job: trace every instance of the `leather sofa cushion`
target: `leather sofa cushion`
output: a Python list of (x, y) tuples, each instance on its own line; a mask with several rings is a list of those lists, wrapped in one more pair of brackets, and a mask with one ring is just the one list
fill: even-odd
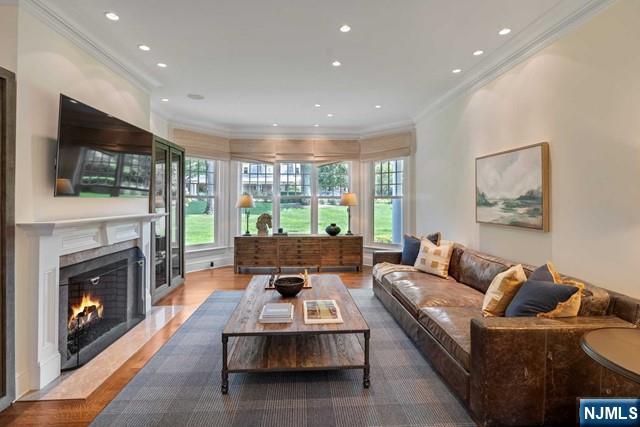
[(459, 281), (472, 287), (485, 294), (493, 279), (497, 274), (501, 273), (514, 265), (514, 264), (508, 261), (479, 252), (467, 249), (465, 249), (461, 256), (457, 267), (458, 269)]
[(422, 275), (406, 280), (400, 280), (393, 282), (391, 287), (392, 293), (398, 300), (413, 316), (417, 318), (421, 308), (428, 307), (468, 307), (481, 308), (484, 295), (473, 289), (450, 278), (446, 279), (424, 273), (411, 273)]
[(462, 307), (427, 307), (421, 309), (419, 314), (418, 321), (446, 350), (465, 370), (470, 371), (470, 358), (471, 344), (470, 327), (471, 319), (475, 317), (482, 317), (482, 312), (480, 308)]
[(423, 279), (426, 274), (418, 271), (414, 272), (399, 272), (388, 273), (387, 275), (383, 276), (382, 283), (383, 288), (391, 294), (392, 292), (392, 286), (394, 282), (401, 280), (408, 280), (412, 281), (419, 282)]

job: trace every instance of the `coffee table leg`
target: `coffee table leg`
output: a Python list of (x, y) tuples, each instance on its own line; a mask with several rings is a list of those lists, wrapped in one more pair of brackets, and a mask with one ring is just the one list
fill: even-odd
[(222, 381), (221, 390), (222, 394), (227, 394), (229, 386), (228, 379), (227, 351), (228, 340), (228, 336), (222, 335), (223, 358), (222, 363), (222, 369), (221, 373), (222, 377)]
[(364, 334), (365, 345), (364, 350), (364, 366), (365, 364), (364, 371), (363, 384), (364, 388), (370, 388), (370, 368), (369, 355), (369, 351), (370, 331), (365, 331)]

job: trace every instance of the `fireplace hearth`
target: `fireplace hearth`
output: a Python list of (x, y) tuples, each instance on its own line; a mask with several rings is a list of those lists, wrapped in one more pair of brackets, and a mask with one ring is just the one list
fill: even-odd
[(76, 369), (85, 364), (142, 320), (145, 316), (144, 265), (145, 260), (140, 250), (135, 247), (126, 250), (102, 256), (68, 266), (60, 269), (59, 351), (61, 356), (61, 370)]

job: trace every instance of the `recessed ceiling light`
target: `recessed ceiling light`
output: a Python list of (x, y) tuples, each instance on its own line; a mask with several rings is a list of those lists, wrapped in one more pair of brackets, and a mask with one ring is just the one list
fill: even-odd
[(314, 103), (314, 107), (318, 108), (321, 107), (321, 104), (316, 103), (315, 105)]
[(317, 124), (312, 125), (315, 127), (319, 127), (321, 125)]
[(162, 98), (161, 101), (164, 102), (169, 102), (169, 99), (167, 98)]
[(158, 64), (157, 62), (157, 66), (161, 68), (167, 68), (167, 64), (165, 63), (159, 62)]
[(328, 113), (327, 116), (328, 117), (330, 118), (334, 116), (332, 113)]
[(340, 67), (342, 65), (340, 61), (336, 60), (332, 62), (332, 65), (335, 67)]
[(340, 31), (344, 33), (350, 32), (351, 31), (351, 27), (350, 26), (345, 24), (341, 28), (340, 26)]
[(462, 72), (462, 70), (458, 68), (457, 69), (453, 69), (452, 72), (452, 73), (457, 74), (461, 72)]
[(116, 13), (112, 12), (105, 12), (105, 14), (104, 14), (106, 18), (112, 21), (117, 21), (120, 19), (118, 15)]
[(376, 109), (380, 109), (383, 107), (380, 105), (376, 105), (375, 107)]
[(191, 93), (186, 95), (188, 96), (187, 97), (193, 100), (202, 100), (206, 97), (202, 96), (204, 95)]
[(138, 45), (138, 48), (143, 51), (150, 51), (151, 49), (148, 45), (140, 44), (142, 45)]
[(273, 123), (272, 125), (273, 127), (277, 127), (279, 125), (277, 123)]
[(511, 31), (511, 29), (506, 27), (502, 29), (497, 33), (500, 35), (506, 35), (510, 33)]
[(479, 56), (483, 54), (485, 52), (482, 50), (477, 50), (473, 52), (474, 57), (475, 56)]

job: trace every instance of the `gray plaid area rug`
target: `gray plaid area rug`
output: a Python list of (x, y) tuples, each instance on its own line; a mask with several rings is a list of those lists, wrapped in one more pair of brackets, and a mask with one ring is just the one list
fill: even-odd
[(214, 292), (93, 422), (93, 426), (321, 426), (475, 426), (465, 410), (431, 368), (403, 331), (369, 289), (351, 291), (371, 329), (371, 389), (362, 388), (362, 370), (298, 373), (230, 374), (230, 393), (224, 397), (220, 392), (221, 346), (220, 334), (228, 318), (242, 296), (242, 291)]

